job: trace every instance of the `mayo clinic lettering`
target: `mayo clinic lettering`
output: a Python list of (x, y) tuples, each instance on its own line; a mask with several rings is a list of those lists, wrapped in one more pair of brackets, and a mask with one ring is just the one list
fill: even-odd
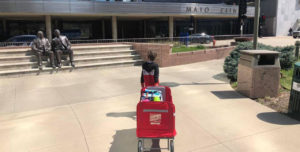
[(223, 8), (215, 9), (214, 12), (211, 12), (211, 11), (210, 7), (186, 7), (186, 12), (188, 13), (192, 13), (207, 14), (228, 14), (237, 15), (238, 11), (237, 8)]
[[(176, 37), (182, 33), (187, 31), (192, 24), (193, 28), (192, 33), (200, 33), (204, 32), (211, 35), (226, 35), (239, 34), (237, 16), (238, 18), (238, 6), (234, 5), (228, 5), (222, 0), (199, 0), (187, 1), (163, 0), (159, 2), (154, 0), (140, 0), (117, 2), (102, 0), (61, 0), (60, 2), (48, 0), (13, 0), (16, 5), (12, 5), (11, 0), (0, 0), (0, 40), (5, 40), (10, 37), (18, 35), (32, 35), (37, 32), (33, 29), (46, 31), (50, 32), (57, 28), (61, 29), (62, 33), (67, 35), (72, 39), (107, 39), (130, 38)], [(245, 28), (245, 33), (252, 33), (253, 29), (252, 27), (254, 12), (254, 7), (248, 7), (248, 18)], [(170, 26), (174, 29), (169, 30)], [(47, 16), (48, 20), (45, 19)]]

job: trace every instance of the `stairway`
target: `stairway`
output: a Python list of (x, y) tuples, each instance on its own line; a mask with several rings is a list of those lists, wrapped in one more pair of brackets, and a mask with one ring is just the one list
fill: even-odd
[(72, 68), (69, 64), (68, 56), (63, 56), (63, 64), (64, 66), (60, 69), (52, 69), (49, 64), (49, 60), (48, 62), (46, 57), (43, 63), (43, 70), (39, 70), (37, 67), (37, 59), (32, 53), (29, 48), (16, 48), (12, 49), (8, 48), (0, 49), (0, 77), (17, 76), (21, 76), (26, 74), (31, 74), (37, 75), (43, 73), (57, 73), (65, 71), (70, 71), (82, 69), (93, 68), (100, 68), (115, 67), (126, 66), (141, 65), (142, 61), (139, 55), (133, 50), (131, 45), (93, 45), (89, 46), (73, 46), (72, 48), (74, 52), (74, 60), (76, 67)]

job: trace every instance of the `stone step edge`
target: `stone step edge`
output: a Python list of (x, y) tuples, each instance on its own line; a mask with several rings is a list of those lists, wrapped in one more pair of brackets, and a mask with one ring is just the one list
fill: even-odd
[[(0, 57), (0, 61), (3, 60), (11, 60), (26, 59), (35, 58), (35, 56), (33, 55), (29, 56), (21, 56), (5, 57)], [(134, 56), (140, 56), (137, 54), (135, 55), (127, 55), (113, 56), (97, 57), (89, 58), (85, 58), (77, 59), (78, 60), (94, 59), (96, 58), (99, 59), (104, 58), (102, 59), (117, 58), (125, 57)], [(76, 62), (76, 58), (74, 59)]]
[[(128, 47), (132, 47), (132, 45), (98, 45), (100, 46), (96, 45), (92, 45), (94, 46), (73, 46), (72, 48), (73, 50), (84, 49), (91, 49), (102, 48), (100, 49), (104, 48), (106, 49), (109, 48), (117, 48)], [(6, 51), (15, 52), (19, 52), (30, 51), (30, 48), (4, 48), (6, 49), (2, 48), (4, 49), (0, 49), (0, 53), (3, 52), (8, 52)]]
[[(109, 51), (111, 50), (99, 51), (94, 51), (96, 50), (90, 51), (84, 51), (86, 52), (78, 50), (74, 51), (74, 54), (79, 53), (93, 53), (91, 52), (96, 53), (113, 53), (124, 52), (129, 51), (133, 51), (135, 50), (127, 49), (122, 49), (118, 50), (113, 50)], [(25, 53), (23, 54), (27, 53), (31, 53), (31, 51), (29, 50), (26, 50), (22, 51), (3, 51), (1, 52), (0, 50), (0, 54), (3, 55), (12, 55), (18, 53)]]
[[(86, 58), (78, 59), (74, 59), (75, 62), (78, 61), (92, 60), (107, 59), (113, 59), (124, 58), (137, 57), (141, 57), (138, 55), (123, 55), (121, 56), (116, 56), (100, 57)], [(8, 63), (0, 64), (0, 68), (11, 66), (19, 66), (30, 65), (34, 65), (38, 63), (36, 62), (22, 62), (18, 63)], [(47, 63), (49, 61), (43, 61), (43, 63)]]
[(77, 61), (89, 60), (93, 60), (106, 59), (112, 59), (125, 58), (136, 57), (140, 57), (140, 55), (122, 55), (118, 56), (113, 56), (99, 57), (92, 57), (86, 58), (74, 59), (75, 63)]
[(47, 67), (43, 68), (43, 70), (35, 69), (18, 70), (14, 70), (0, 71), (0, 76), (3, 75), (17, 74), (24, 73), (42, 72), (44, 72), (57, 70), (58, 71), (62, 70), (77, 69), (93, 67), (101, 66), (105, 66), (121, 64), (136, 63), (142, 62), (142, 60), (130, 60), (126, 61), (112, 62), (101, 63), (93, 64), (88, 64), (76, 66), (77, 67), (73, 68), (70, 66), (64, 66), (60, 69), (54, 69)]

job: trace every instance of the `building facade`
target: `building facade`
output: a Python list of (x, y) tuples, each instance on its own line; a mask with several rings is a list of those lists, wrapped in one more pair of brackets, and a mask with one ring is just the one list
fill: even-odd
[[(238, 11), (238, 5), (228, 5), (233, 1), (219, 0), (193, 0), (189, 1), (169, 0), (160, 1), (152, 0), (119, 1), (93, 0), (0, 0), (0, 20), (3, 24), (0, 24), (0, 39), (4, 40), (10, 37), (18, 35), (27, 35), (36, 34), (37, 30), (43, 30), (51, 39), (53, 29), (57, 28), (73, 39), (115, 39), (138, 38), (169, 37), (177, 37), (186, 32), (193, 27), (191, 33), (200, 33), (204, 32), (211, 35), (226, 35), (239, 34)], [(245, 33), (253, 33), (253, 26), (254, 7), (248, 7), (248, 19), (245, 26)]]
[(275, 36), (284, 36), (288, 35), (290, 27), (294, 30), (297, 30), (300, 26), (300, 0), (263, 0), (261, 4), (261, 14), (266, 16), (266, 24), (264, 27), (264, 31), (266, 35)]

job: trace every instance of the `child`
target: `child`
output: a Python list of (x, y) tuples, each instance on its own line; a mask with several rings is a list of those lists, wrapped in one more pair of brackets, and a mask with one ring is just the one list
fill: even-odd
[(159, 84), (159, 66), (154, 61), (157, 55), (157, 54), (151, 51), (149, 52), (148, 53), (148, 61), (144, 63), (143, 63), (142, 67), (141, 84), (142, 87), (153, 86), (158, 86)]
[[(142, 69), (141, 80), (141, 84), (142, 88), (149, 86), (158, 86), (159, 84), (159, 66), (154, 61), (157, 55), (157, 54), (151, 51), (149, 52), (148, 53), (148, 61), (144, 63), (143, 62)], [(160, 140), (158, 139), (152, 139), (152, 144), (151, 148), (158, 148), (158, 149), (158, 150), (151, 150), (151, 152), (161, 152), (160, 149), (159, 151), (160, 145), (159, 146)]]

